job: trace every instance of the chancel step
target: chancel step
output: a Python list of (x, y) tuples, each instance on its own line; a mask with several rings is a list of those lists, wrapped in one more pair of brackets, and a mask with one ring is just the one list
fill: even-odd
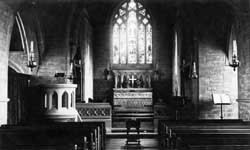
[[(125, 128), (112, 128), (112, 133), (122, 133), (127, 132), (127, 129)], [(140, 128), (140, 133), (155, 133), (153, 129), (145, 128)], [(131, 129), (130, 130), (131, 133), (135, 133), (136, 131), (137, 130), (133, 128)]]
[(126, 116), (135, 117), (153, 117), (154, 114), (152, 113), (117, 113), (112, 116), (117, 117), (128, 117)]
[[(130, 135), (127, 135), (126, 128), (113, 128), (111, 133), (107, 133), (106, 135), (107, 137), (116, 138), (127, 138), (129, 136), (138, 136), (136, 132), (134, 131), (136, 130), (131, 130), (133, 131), (128, 134)], [(150, 138), (154, 138), (158, 136), (158, 133), (153, 131), (153, 130), (140, 129), (139, 138), (141, 139)]]

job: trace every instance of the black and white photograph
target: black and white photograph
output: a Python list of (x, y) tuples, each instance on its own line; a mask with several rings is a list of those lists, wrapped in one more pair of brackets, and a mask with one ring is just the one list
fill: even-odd
[(0, 150), (250, 150), (250, 0), (0, 0)]

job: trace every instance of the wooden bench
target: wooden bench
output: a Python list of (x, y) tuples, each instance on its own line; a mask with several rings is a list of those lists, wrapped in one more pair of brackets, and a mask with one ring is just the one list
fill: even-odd
[(66, 123), (55, 123), (31, 125), (5, 125), (0, 128), (0, 150), (9, 150), (16, 149), (20, 150), (24, 149), (31, 150), (35, 149), (42, 150), (52, 149), (69, 150), (69, 149), (76, 150), (80, 149), (83, 150), (103, 150), (105, 142), (105, 126), (104, 122), (94, 123), (68, 122)]
[(205, 120), (201, 121), (176, 121), (178, 122), (170, 121), (160, 121), (159, 125), (160, 145), (166, 149), (171, 149), (169, 150), (175, 149), (180, 150), (185, 149), (198, 150), (206, 149), (204, 150), (220, 149), (224, 150), (225, 149), (229, 150), (237, 149), (241, 150), (250, 148), (250, 127), (248, 123), (237, 120)]

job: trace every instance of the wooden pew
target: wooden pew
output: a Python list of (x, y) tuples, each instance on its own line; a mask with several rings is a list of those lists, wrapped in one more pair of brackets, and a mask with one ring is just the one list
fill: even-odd
[(103, 150), (105, 141), (105, 126), (104, 122), (86, 123), (76, 122), (72, 123), (66, 122), (68, 123), (54, 123), (34, 125), (5, 125), (0, 128), (0, 150), (9, 150), (16, 149), (20, 150), (24, 149), (31, 150), (35, 149), (38, 150), (52, 149), (69, 150)]
[(189, 149), (194, 150), (199, 149), (199, 150), (203, 149), (207, 150), (214, 149), (228, 149), (226, 150), (235, 149), (250, 149), (250, 128), (249, 123), (238, 120), (204, 120), (200, 121), (176, 121), (178, 122), (172, 121), (160, 121), (159, 126), (160, 143), (163, 148), (172, 150), (173, 149), (180, 150)]

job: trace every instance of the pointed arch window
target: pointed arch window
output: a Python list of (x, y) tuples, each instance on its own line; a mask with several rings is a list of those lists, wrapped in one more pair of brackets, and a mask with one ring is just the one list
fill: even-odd
[(143, 5), (135, 0), (130, 0), (123, 3), (114, 16), (113, 20), (112, 41), (113, 42), (112, 47), (112, 51), (113, 53), (112, 58), (113, 64), (152, 64), (152, 31), (151, 18), (147, 11), (143, 6)]

